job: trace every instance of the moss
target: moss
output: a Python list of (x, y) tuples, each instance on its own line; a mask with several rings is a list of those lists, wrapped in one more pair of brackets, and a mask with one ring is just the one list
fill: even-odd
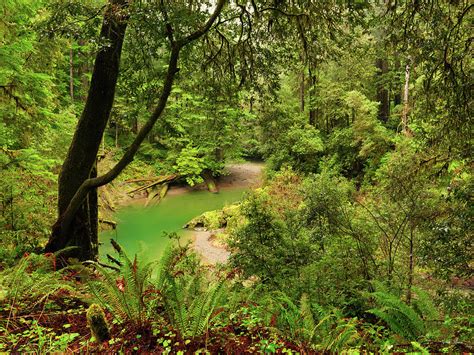
[(97, 304), (92, 304), (87, 311), (87, 322), (92, 334), (99, 343), (109, 339), (110, 335), (109, 330), (103, 309)]
[(216, 210), (217, 211), (212, 211), (206, 212), (203, 214), (204, 220), (204, 225), (207, 229), (211, 230), (221, 228), (225, 222), (222, 211)]
[(239, 216), (240, 206), (241, 205), (237, 204), (226, 206), (220, 210), (209, 211), (202, 214), (194, 218), (184, 226), (186, 228), (192, 229), (197, 228), (204, 228), (208, 230), (214, 230), (218, 229), (225, 228), (229, 225), (229, 222)]

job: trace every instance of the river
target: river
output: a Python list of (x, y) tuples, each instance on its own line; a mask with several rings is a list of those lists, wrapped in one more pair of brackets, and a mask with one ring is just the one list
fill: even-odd
[(183, 226), (191, 219), (207, 211), (219, 209), (226, 205), (238, 202), (249, 189), (259, 183), (260, 175), (263, 165), (255, 163), (245, 163), (243, 164), (234, 164), (228, 168), (230, 174), (220, 181), (219, 193), (211, 193), (207, 191), (183, 191), (176, 193), (172, 190), (158, 205), (146, 207), (134, 204), (120, 209), (116, 213), (114, 218), (118, 223), (116, 229), (102, 232), (100, 236), (102, 261), (106, 261), (104, 256), (108, 253), (114, 255), (109, 241), (110, 237), (115, 239), (124, 249), (131, 259), (136, 253), (141, 260), (151, 261), (159, 259), (171, 241), (164, 235), (175, 231), (189, 241), (191, 233), (185, 233)]

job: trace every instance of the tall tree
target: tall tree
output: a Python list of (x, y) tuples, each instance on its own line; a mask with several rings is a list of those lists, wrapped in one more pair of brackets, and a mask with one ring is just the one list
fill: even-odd
[(50, 238), (45, 248), (50, 253), (70, 246), (75, 247), (67, 254), (81, 260), (96, 259), (98, 254), (98, 240), (97, 221), (98, 217), (97, 196), (97, 188), (110, 182), (132, 161), (141, 144), (165, 108), (178, 68), (178, 61), (180, 53), (183, 48), (209, 31), (222, 10), (226, 0), (219, 0), (207, 22), (197, 30), (181, 38), (175, 38), (174, 29), (169, 21), (165, 2), (161, 1), (160, 10), (165, 21), (166, 35), (169, 43), (170, 51), (167, 73), (158, 103), (149, 119), (141, 129), (132, 143), (127, 149), (124, 155), (112, 169), (103, 175), (97, 176), (95, 164), (97, 154), (113, 103), (118, 75), (121, 52), (129, 17), (129, 0), (110, 0), (104, 15), (100, 36), (107, 44), (101, 47), (96, 57), (88, 95), (84, 109), (77, 126), (68, 154), (61, 170), (59, 182), (58, 211), (59, 216), (55, 224)]

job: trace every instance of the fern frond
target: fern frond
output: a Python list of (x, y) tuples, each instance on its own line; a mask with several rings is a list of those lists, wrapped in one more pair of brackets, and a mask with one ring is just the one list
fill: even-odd
[(100, 276), (99, 280), (89, 280), (88, 285), (97, 302), (112, 313), (121, 322), (129, 321), (138, 326), (142, 326), (153, 313), (149, 311), (144, 299), (145, 295), (151, 284), (150, 280), (153, 268), (153, 263), (148, 263), (143, 266), (139, 264), (136, 256), (132, 262), (121, 247), (115, 248), (119, 253), (122, 263), (119, 272), (110, 271), (98, 264), (95, 265), (96, 269)]
[(369, 312), (375, 315), (386, 322), (390, 329), (401, 336), (407, 339), (412, 340), (417, 338), (425, 332), (425, 325), (423, 321), (415, 311), (396, 296), (390, 293), (380, 292), (376, 292), (369, 294), (375, 299), (379, 306), (379, 308), (369, 310)]

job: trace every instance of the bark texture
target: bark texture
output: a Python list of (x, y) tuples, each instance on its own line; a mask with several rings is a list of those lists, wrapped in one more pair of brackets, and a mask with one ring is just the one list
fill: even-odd
[(74, 217), (74, 228), (60, 228), (60, 222), (79, 187), (88, 179), (96, 177), (96, 158), (113, 103), (119, 68), (120, 57), (127, 24), (126, 8), (128, 0), (110, 0), (104, 16), (100, 34), (100, 38), (109, 44), (102, 47), (97, 54), (85, 107), (79, 120), (66, 158), (63, 164), (59, 179), (58, 202), (58, 221), (53, 228), (53, 233), (45, 249), (49, 252), (57, 251), (69, 246), (75, 246), (79, 249), (70, 253), (82, 260), (93, 259), (97, 254), (97, 190), (90, 190), (78, 207)]
[(167, 73), (157, 105), (147, 122), (141, 128), (134, 140), (118, 163), (106, 173), (97, 177), (93, 169), (105, 127), (109, 117), (113, 102), (118, 74), (120, 57), (127, 21), (126, 10), (127, 0), (111, 0), (103, 22), (101, 37), (108, 39), (110, 44), (97, 54), (86, 106), (76, 129), (75, 135), (62, 170), (59, 187), (59, 217), (53, 228), (52, 234), (45, 251), (56, 251), (68, 246), (79, 247), (71, 254), (81, 260), (96, 259), (98, 255), (97, 215), (97, 188), (110, 182), (117, 177), (133, 159), (141, 144), (149, 133), (165, 109), (175, 76), (179, 70), (177, 66), (181, 49), (207, 32), (211, 27), (221, 12), (226, 0), (219, 0), (208, 21), (196, 31), (181, 39), (175, 41), (170, 24), (166, 24), (168, 37), (171, 47)]

